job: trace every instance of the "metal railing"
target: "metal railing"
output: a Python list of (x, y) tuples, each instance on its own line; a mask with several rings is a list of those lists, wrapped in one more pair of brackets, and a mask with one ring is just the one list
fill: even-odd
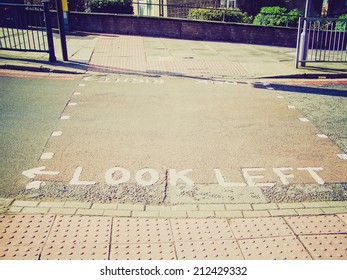
[(12, 3), (0, 3), (0, 49), (6, 50), (19, 51), (44, 52), (49, 53), (49, 61), (56, 61), (54, 50), (52, 30), (49, 18), (49, 1), (42, 1), (42, 5), (10, 4)]
[(347, 63), (347, 19), (325, 18), (300, 18), (298, 30), (297, 50), (296, 57), (296, 67), (305, 66), (307, 62), (338, 62)]

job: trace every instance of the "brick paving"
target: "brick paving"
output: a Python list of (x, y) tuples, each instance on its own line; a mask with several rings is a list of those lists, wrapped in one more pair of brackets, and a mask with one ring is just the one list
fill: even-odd
[[(249, 75), (240, 62), (228, 58), (215, 55), (204, 56), (199, 54), (196, 49), (187, 45), (180, 45), (176, 50), (177, 46), (170, 46), (169, 39), (157, 39), (143, 37), (127, 36), (107, 37), (100, 36), (97, 41), (89, 64), (88, 71), (94, 72), (111, 73), (155, 74), (174, 75), (205, 76), (223, 76), (244, 77)], [(153, 44), (154, 40), (162, 40), (168, 44), (159, 47), (147, 46)]]

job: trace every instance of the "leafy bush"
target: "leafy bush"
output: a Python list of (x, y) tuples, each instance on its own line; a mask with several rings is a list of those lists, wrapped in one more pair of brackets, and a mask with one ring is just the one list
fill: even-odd
[(202, 8), (194, 8), (189, 10), (188, 19), (194, 19), (210, 21), (219, 21), (232, 22), (247, 23), (251, 23), (252, 21), (252, 17), (247, 14), (242, 12), (238, 9), (230, 9), (222, 8), (224, 9)]
[(128, 14), (133, 14), (133, 10), (132, 1), (130, 0), (89, 0), (88, 3), (91, 9), (91, 12), (107, 13)]
[[(338, 22), (337, 23), (335, 27), (335, 30), (341, 32), (347, 32), (347, 20), (346, 21), (342, 21)], [(347, 15), (347, 14), (340, 15), (338, 19), (347, 19)]]
[(300, 16), (302, 16), (302, 12), (299, 10), (295, 9), (289, 12), (287, 12), (287, 8), (276, 6), (272, 7), (265, 7), (261, 8), (260, 13), (256, 15), (254, 19), (253, 24), (257, 25), (274, 26), (297, 26), (298, 22)]

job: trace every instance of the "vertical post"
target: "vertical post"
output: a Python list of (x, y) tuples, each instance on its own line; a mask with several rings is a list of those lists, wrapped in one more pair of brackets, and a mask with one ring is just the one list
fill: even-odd
[(299, 45), (300, 51), (300, 65), (301, 67), (305, 67), (306, 66), (306, 62), (305, 62), (307, 55), (307, 20), (306, 20), (309, 16), (310, 12), (311, 0), (306, 0), (305, 14), (304, 18), (305, 17), (303, 24), (303, 30), (300, 36), (301, 36), (300, 41), (300, 47)]
[(54, 48), (53, 37), (52, 27), (51, 24), (49, 10), (49, 0), (43, 0), (42, 3), (43, 3), (44, 11), (44, 15), (46, 26), (47, 34), (47, 38), (49, 50), (49, 61), (51, 62), (55, 62), (56, 60)]
[(63, 59), (64, 61), (68, 61), (68, 56), (66, 40), (66, 36), (64, 22), (62, 7), (62, 0), (56, 0), (56, 6), (58, 19), (58, 23), (60, 36), (61, 44)]

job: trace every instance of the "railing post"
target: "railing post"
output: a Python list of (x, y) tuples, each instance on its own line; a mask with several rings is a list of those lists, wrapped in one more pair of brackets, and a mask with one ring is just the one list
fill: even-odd
[(64, 61), (68, 61), (68, 54), (67, 50), (66, 37), (64, 21), (63, 14), (62, 5), (62, 1), (60, 0), (56, 0), (56, 6), (58, 19), (58, 23), (60, 36), (61, 44), (63, 59)]
[(56, 60), (55, 52), (54, 50), (53, 35), (51, 23), (50, 19), (49, 6), (49, 0), (42, 0), (43, 7), (44, 11), (45, 24), (46, 24), (47, 37), (49, 52), (49, 61), (51, 62), (55, 62)]

